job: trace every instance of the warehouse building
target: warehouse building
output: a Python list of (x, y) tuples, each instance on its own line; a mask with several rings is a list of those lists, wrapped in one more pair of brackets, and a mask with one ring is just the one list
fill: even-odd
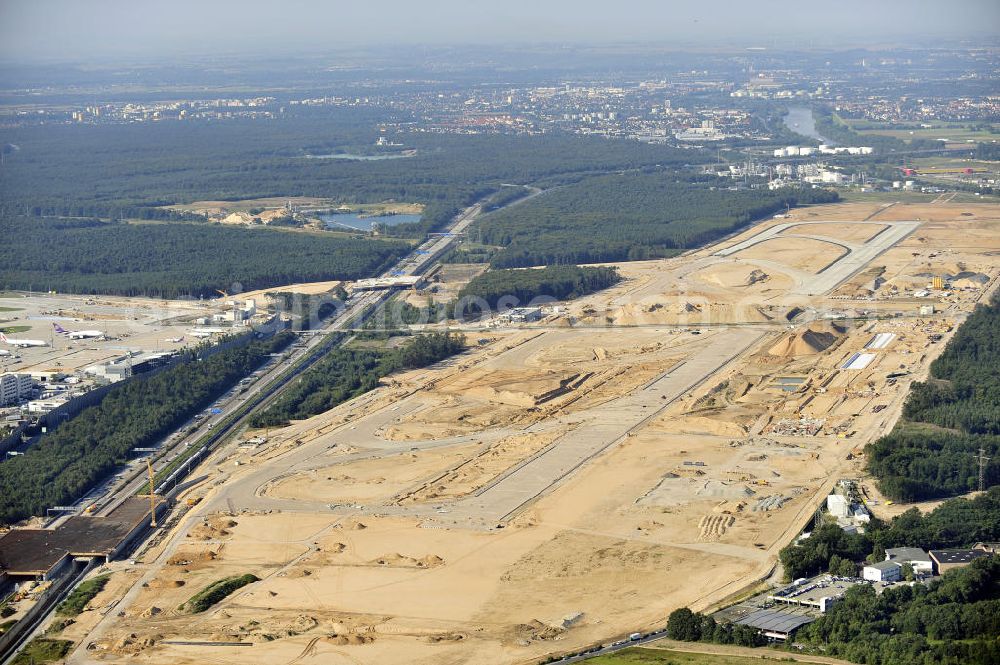
[(863, 579), (876, 582), (894, 582), (902, 579), (902, 568), (901, 564), (894, 561), (883, 561), (864, 566), (863, 571)]
[(933, 574), (933, 564), (931, 558), (925, 551), (920, 548), (910, 547), (899, 547), (885, 549), (886, 561), (896, 562), (901, 565), (909, 563), (911, 567), (916, 575), (923, 576), (929, 576)]
[(757, 629), (766, 637), (772, 640), (787, 641), (795, 631), (802, 626), (815, 621), (818, 617), (811, 613), (784, 610), (760, 609), (734, 621), (738, 624), (750, 626)]
[(950, 570), (966, 566), (976, 559), (993, 555), (991, 553), (983, 550), (975, 549), (944, 549), (942, 550), (930, 550), (929, 555), (934, 564), (935, 572), (940, 575)]

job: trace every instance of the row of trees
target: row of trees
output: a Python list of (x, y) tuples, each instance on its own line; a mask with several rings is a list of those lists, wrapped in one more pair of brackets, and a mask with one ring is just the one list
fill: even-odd
[(151, 376), (138, 376), (111, 389), (99, 404), (89, 407), (51, 433), (45, 435), (24, 454), (0, 463), (0, 523), (9, 524), (33, 515), (39, 515), (53, 505), (72, 503), (97, 482), (126, 462), (132, 448), (153, 446), (266, 361), (269, 354), (281, 350), (293, 340), (294, 334), (282, 333), (267, 340), (253, 341), (206, 356), (206, 351), (191, 352), (178, 364)]
[(782, 549), (779, 557), (788, 580), (815, 575), (825, 571), (846, 575), (857, 571), (857, 562), (884, 560), (885, 549), (893, 547), (916, 546), (926, 549), (968, 547), (978, 542), (1000, 541), (1000, 486), (996, 486), (972, 499), (957, 498), (946, 501), (929, 513), (923, 514), (914, 507), (886, 523), (873, 519), (863, 534), (848, 534), (835, 524), (827, 523), (813, 530), (810, 536)]
[(996, 333), (1000, 326), (1000, 302), (995, 298), (990, 304), (979, 306), (961, 326), (944, 351), (931, 365), (930, 381), (913, 383), (904, 408), (903, 420), (886, 436), (867, 446), (868, 469), (878, 479), (881, 491), (894, 500), (910, 501), (952, 495), (976, 489), (978, 484), (978, 468), (977, 451), (982, 447), (991, 459), (985, 470), (987, 487), (1000, 481), (1000, 339)]
[(615, 267), (583, 267), (572, 265), (558, 265), (537, 269), (507, 269), (491, 270), (475, 277), (461, 289), (458, 295), (459, 304), (466, 298), (482, 300), (492, 309), (527, 305), (536, 298), (550, 298), (558, 300), (574, 298), (607, 288), (619, 282), (621, 278)]
[(301, 376), (293, 385), (289, 386), (271, 406), (255, 415), (251, 420), (252, 427), (271, 427), (287, 425), (291, 420), (303, 419), (323, 412), (377, 387), (380, 379), (396, 371), (427, 366), (460, 352), (464, 347), (461, 337), (448, 333), (432, 333), (415, 337), (399, 347), (386, 350), (364, 347), (340, 347), (334, 349)]
[(675, 610), (668, 616), (667, 633), (671, 639), (682, 641), (695, 641), (753, 647), (762, 646), (767, 643), (767, 639), (755, 628), (726, 621), (717, 621), (711, 616), (693, 612), (686, 607)]
[(833, 202), (839, 198), (835, 192), (819, 189), (797, 189), (728, 191), (728, 182), (657, 172), (594, 177), (555, 189), (524, 203), (483, 217), (470, 237), (486, 244), (505, 247), (490, 260), (495, 269), (558, 264), (574, 264), (645, 259), (673, 255), (685, 249), (699, 246), (736, 230), (754, 220), (795, 205)]
[(358, 278), (380, 273), (410, 249), (406, 242), (286, 232), (277, 230), (216, 227), (183, 223), (142, 225), (105, 223), (94, 220), (52, 220), (19, 217), (0, 220), (0, 233), (5, 239), (0, 245), (0, 288), (10, 288), (173, 298), (184, 296), (214, 296), (217, 288), (227, 290), (237, 281), (248, 291), (299, 282)]

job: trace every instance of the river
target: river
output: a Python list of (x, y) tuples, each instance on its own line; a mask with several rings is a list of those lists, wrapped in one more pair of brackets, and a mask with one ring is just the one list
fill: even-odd
[(830, 145), (836, 145), (835, 143), (819, 134), (815, 126), (815, 122), (810, 108), (806, 107), (790, 107), (787, 114), (783, 119), (784, 123), (790, 130), (799, 134), (816, 140), (823, 144)]

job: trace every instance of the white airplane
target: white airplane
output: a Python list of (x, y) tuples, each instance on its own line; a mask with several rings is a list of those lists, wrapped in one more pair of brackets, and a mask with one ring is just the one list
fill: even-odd
[(0, 357), (10, 356), (11, 355), (10, 351), (0, 349)]
[(70, 339), (80, 339), (104, 337), (104, 332), (97, 330), (69, 331), (63, 328), (58, 323), (52, 323), (53, 326), (56, 333), (67, 337)]
[(180, 343), (184, 341), (184, 337), (182, 335), (181, 337), (171, 338), (166, 338), (165, 342), (174, 343)]
[(13, 339), (7, 338), (4, 333), (0, 333), (0, 342), (19, 347), (39, 347), (48, 346), (48, 343), (42, 340), (22, 339)]

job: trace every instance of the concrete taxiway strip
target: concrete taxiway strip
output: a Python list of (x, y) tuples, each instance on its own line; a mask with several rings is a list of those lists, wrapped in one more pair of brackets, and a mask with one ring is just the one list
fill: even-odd
[(630, 432), (645, 425), (675, 401), (705, 380), (764, 336), (764, 331), (748, 328), (737, 328), (718, 332), (710, 337), (707, 345), (697, 351), (683, 363), (674, 366), (644, 388), (600, 406), (577, 414), (584, 422), (543, 451), (500, 477), (471, 496), (450, 506), (451, 511), (446, 518), (436, 515), (437, 521), (470, 526), (490, 527), (512, 516), (523, 507), (611, 446), (624, 440)]
[[(833, 289), (864, 267), (871, 261), (903, 239), (919, 227), (920, 223), (913, 221), (890, 222), (838, 221), (822, 221), (818, 221), (786, 223), (775, 225), (747, 239), (715, 252), (713, 256), (728, 257), (766, 241), (782, 238), (794, 239), (807, 238), (831, 242), (850, 251), (826, 267), (823, 271), (800, 284), (792, 291), (790, 295), (807, 296), (820, 295)], [(889, 226), (862, 245), (831, 240), (819, 236), (797, 235), (782, 235), (785, 230), (795, 227), (824, 224), (839, 224), (864, 224), (883, 227)]]

